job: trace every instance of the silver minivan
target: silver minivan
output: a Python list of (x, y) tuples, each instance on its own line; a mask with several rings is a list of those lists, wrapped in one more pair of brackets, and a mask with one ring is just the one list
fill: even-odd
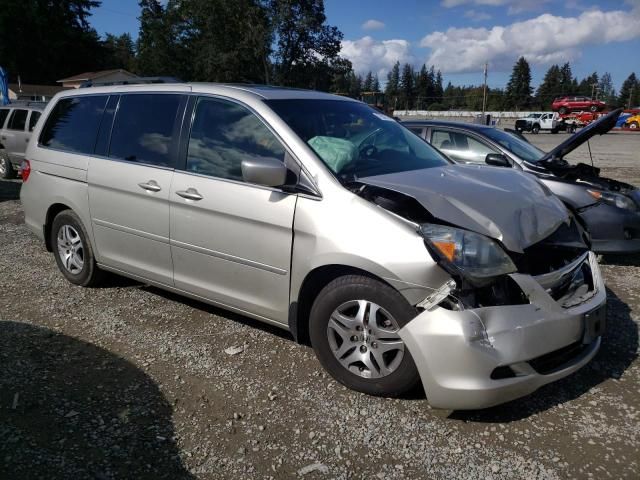
[(586, 232), (551, 192), (532, 176), (507, 169), (452, 164), (436, 150), (394, 120), (357, 101), (318, 92), (262, 86), (199, 84), (167, 84), (86, 88), (56, 95), (33, 134), (22, 169), (24, 183), (21, 194), (27, 224), (53, 253), (60, 271), (72, 284), (96, 286), (106, 270), (232, 310), (289, 330), (297, 341), (311, 343), (321, 364), (343, 385), (372, 395), (399, 396), (422, 384), (431, 405), (449, 409), (483, 408), (521, 397), (584, 366), (598, 351), (605, 322), (605, 287)]
[(19, 167), (24, 159), (25, 152), (32, 133), (41, 115), (44, 108), (44, 104), (39, 102), (16, 102), (18, 103), (0, 107), (0, 178), (4, 178), (9, 179), (14, 177)]

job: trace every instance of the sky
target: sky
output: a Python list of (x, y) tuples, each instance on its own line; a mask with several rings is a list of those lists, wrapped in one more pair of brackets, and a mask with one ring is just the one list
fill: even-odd
[[(581, 79), (596, 71), (600, 74), (610, 72), (617, 90), (632, 70), (640, 75), (640, 0), (328, 0), (324, 0), (327, 22), (338, 27), (344, 34), (341, 54), (352, 61), (356, 73), (365, 74), (370, 70), (377, 74), (383, 84), (389, 70), (396, 61), (412, 63), (418, 68), (424, 63), (442, 71), (445, 82), (450, 81), (455, 85), (482, 84), (484, 63), (488, 63), (488, 83), (493, 88), (505, 88), (513, 65), (519, 56), (524, 56), (531, 64), (533, 85), (538, 86), (550, 64), (570, 62), (575, 76)], [(98, 32), (118, 34), (129, 32), (135, 39), (139, 29), (137, 0), (103, 0), (101, 7), (94, 10), (91, 22)]]

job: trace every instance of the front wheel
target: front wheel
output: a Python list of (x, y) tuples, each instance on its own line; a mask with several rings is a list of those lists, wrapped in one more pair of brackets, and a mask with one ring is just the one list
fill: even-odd
[(568, 113), (568, 109), (566, 107), (562, 107), (559, 109), (559, 113), (563, 115), (567, 113)]
[(14, 178), (15, 175), (13, 167), (8, 155), (4, 149), (0, 149), (0, 178), (9, 179)]
[(640, 124), (636, 121), (634, 121), (629, 124), (629, 128), (632, 129), (636, 130), (637, 129), (640, 127)]
[(313, 304), (310, 316), (310, 336), (312, 345), (321, 364), (337, 381), (354, 390), (377, 396), (400, 396), (414, 389), (420, 380), (416, 366), (408, 350), (398, 334), (399, 330), (415, 317), (417, 312), (396, 290), (381, 282), (365, 276), (347, 275), (336, 279), (323, 288)]
[(590, 106), (590, 111), (592, 112), (596, 112), (598, 111), (598, 107), (597, 105), (594, 105)]
[(89, 241), (88, 236), (78, 215), (71, 210), (64, 210), (55, 217), (52, 224), (50, 241), (53, 248), (53, 252), (59, 269), (68, 281), (76, 285), (88, 287), (97, 285), (102, 278), (102, 271), (98, 269), (92, 247)]

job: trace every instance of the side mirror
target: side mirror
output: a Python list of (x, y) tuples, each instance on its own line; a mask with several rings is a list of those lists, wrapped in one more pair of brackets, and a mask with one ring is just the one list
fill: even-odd
[(278, 159), (263, 157), (262, 158), (246, 159), (241, 162), (242, 177), (246, 182), (269, 187), (279, 187), (285, 185), (287, 177), (288, 170), (284, 163)]
[(511, 167), (510, 163), (506, 156), (502, 154), (492, 153), (488, 153), (485, 158), (485, 163), (489, 165), (501, 167)]

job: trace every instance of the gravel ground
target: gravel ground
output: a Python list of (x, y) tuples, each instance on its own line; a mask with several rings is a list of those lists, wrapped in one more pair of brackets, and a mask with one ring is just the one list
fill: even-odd
[[(18, 196), (19, 182), (0, 182), (0, 478), (14, 479), (31, 478), (407, 478), (638, 478), (640, 470), (640, 364), (637, 360), (640, 257), (603, 259), (609, 299), (608, 328), (599, 356), (577, 374), (544, 388), (530, 396), (493, 409), (471, 412), (449, 412), (430, 409), (421, 391), (406, 399), (377, 399), (345, 389), (326, 375), (309, 347), (296, 344), (287, 333), (240, 316), (114, 276), (104, 288), (85, 289), (69, 285), (57, 270), (52, 256), (25, 228)], [(640, 135), (611, 134), (591, 141), (595, 162), (607, 175), (640, 184)], [(548, 149), (565, 136), (541, 134), (529, 138)], [(573, 157), (579, 161), (585, 156), (582, 148)]]

